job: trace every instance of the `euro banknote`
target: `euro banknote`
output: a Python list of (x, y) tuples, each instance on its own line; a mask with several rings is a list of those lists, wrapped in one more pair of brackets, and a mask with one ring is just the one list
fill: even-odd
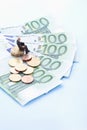
[[(73, 61), (75, 54), (76, 50), (76, 46), (74, 42), (73, 43), (73, 39), (69, 34), (62, 32), (63, 33), (51, 34), (43, 34), (41, 37), (41, 41), (45, 43), (42, 46), (36, 50), (36, 54), (37, 54), (41, 61), (41, 65), (35, 69), (34, 73), (33, 74), (34, 78), (34, 82), (30, 84), (25, 84), (20, 81), (16, 83), (10, 81), (8, 77), (10, 76), (9, 69), (8, 60), (12, 57), (8, 51), (8, 53), (7, 57), (4, 57), (4, 58), (0, 60), (1, 65), (0, 80), (0, 85), (3, 90), (4, 90), (12, 97), (22, 105), (24, 105), (33, 99), (49, 91), (62, 83), (62, 78), (65, 74), (71, 67), (73, 63)], [(3, 65), (5, 66), (3, 71)], [(6, 51), (7, 53), (7, 50)]]
[(1, 28), (0, 30), (1, 34), (6, 34), (11, 35), (9, 34), (14, 35), (22, 35), (29, 34), (34, 33), (32, 34), (36, 33), (34, 34), (39, 33), (50, 33), (50, 31), (48, 27), (49, 27), (49, 22), (47, 18), (43, 17), (41, 17), (41, 18), (27, 22), (22, 25), (10, 27)]

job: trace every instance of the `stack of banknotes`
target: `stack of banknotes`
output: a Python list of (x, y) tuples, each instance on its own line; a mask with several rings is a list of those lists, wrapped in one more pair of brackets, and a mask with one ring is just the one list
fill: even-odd
[[(1, 62), (0, 69), (0, 87), (8, 94), (20, 104), (23, 105), (27, 104), (27, 103), (36, 98), (42, 95), (47, 93), (54, 88), (57, 87), (62, 84), (63, 80), (61, 80), (65, 77), (69, 77), (74, 62), (76, 62), (76, 43), (74, 38), (71, 34), (61, 30), (56, 33), (52, 33), (52, 31), (49, 27), (50, 23), (49, 19), (48, 19), (44, 17), (38, 18), (40, 19), (30, 21), (22, 25), (14, 27), (9, 27), (1, 28), (0, 31), (0, 64)], [(28, 47), (30, 51), (29, 53), (39, 57), (41, 62), (41, 64), (36, 68), (35, 69), (33, 73), (34, 80), (33, 82), (29, 84), (25, 84), (21, 81), (17, 82), (13, 82), (9, 80), (9, 67), (8, 62), (11, 57), (12, 57), (10, 53), (11, 48), (16, 45), (17, 40), (19, 36), (22, 40)]]

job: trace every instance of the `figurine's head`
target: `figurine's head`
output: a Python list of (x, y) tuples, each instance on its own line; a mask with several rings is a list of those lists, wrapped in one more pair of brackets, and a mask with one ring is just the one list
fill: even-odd
[(22, 40), (20, 39), (22, 38), (18, 37), (18, 41)]

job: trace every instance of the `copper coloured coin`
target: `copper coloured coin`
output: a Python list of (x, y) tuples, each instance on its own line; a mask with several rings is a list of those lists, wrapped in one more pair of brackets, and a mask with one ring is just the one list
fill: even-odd
[(23, 54), (22, 60), (26, 62), (27, 61), (31, 60), (32, 58), (32, 56), (27, 54), (25, 54), (24, 56)]
[(9, 65), (13, 67), (20, 63), (24, 63), (23, 62), (21, 59), (17, 58), (11, 58), (8, 63)]
[(18, 74), (11, 74), (9, 77), (10, 80), (14, 82), (20, 81), (21, 80), (21, 76)]
[(32, 75), (24, 75), (21, 80), (22, 80), (22, 82), (27, 84), (33, 82), (34, 79)]
[(40, 65), (40, 58), (38, 57), (34, 57), (36, 56), (32, 57), (33, 58), (29, 61), (27, 61), (27, 64), (30, 66), (35, 67)]
[(21, 72), (26, 70), (27, 69), (27, 65), (23, 63), (21, 64), (19, 64), (15, 66), (15, 68), (17, 71), (21, 71)]

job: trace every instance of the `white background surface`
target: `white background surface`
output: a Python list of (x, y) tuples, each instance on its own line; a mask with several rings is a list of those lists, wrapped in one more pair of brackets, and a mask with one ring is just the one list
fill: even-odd
[(18, 104), (3, 91), (0, 88), (0, 130), (87, 130), (87, 59), (86, 61), (87, 53), (87, 1), (85, 0), (43, 0), (45, 1), (39, 0), (13, 0), (15, 1), (9, 0), (1, 0), (0, 3), (0, 27), (19, 25), (26, 22), (40, 17), (46, 16), (53, 17), (52, 21), (55, 22), (53, 23), (59, 27), (55, 29), (56, 31), (60, 27), (61, 27), (67, 31), (72, 32), (74, 33), (78, 47), (79, 57), (79, 63), (75, 64), (73, 67), (72, 72), (70, 78), (64, 79), (62, 86), (58, 87), (52, 91), (48, 94), (41, 97), (29, 103), (24, 107), (22, 107)]

